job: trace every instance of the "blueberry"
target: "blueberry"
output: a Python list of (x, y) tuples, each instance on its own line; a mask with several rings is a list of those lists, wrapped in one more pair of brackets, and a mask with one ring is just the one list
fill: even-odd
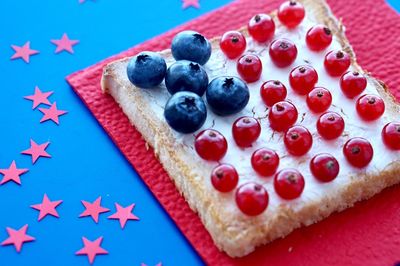
[(171, 48), (173, 56), (177, 60), (187, 60), (196, 62), (203, 65), (208, 61), (211, 55), (211, 46), (209, 41), (202, 35), (197, 32), (193, 31), (182, 31), (175, 36), (172, 42)]
[(158, 53), (151, 52), (145, 51), (147, 52), (142, 52), (137, 55), (130, 60), (127, 67), (127, 73), (128, 77), (132, 84), (138, 87), (143, 88), (151, 88), (156, 86), (160, 84), (163, 80), (165, 76), (167, 67), (165, 61)]
[(167, 101), (164, 112), (164, 115), (167, 122), (173, 129), (181, 133), (191, 133), (201, 128), (205, 121), (207, 116), (207, 111), (206, 106), (202, 98), (196, 94), (192, 92), (182, 91), (183, 92), (178, 92), (171, 96), (171, 98)]
[(181, 60), (176, 62), (169, 67), (166, 74), (165, 81), (166, 86), (169, 92), (173, 94), (179, 91), (190, 91), (202, 96), (207, 88), (208, 84), (208, 76), (206, 72), (202, 66), (197, 63), (185, 60)]
[(218, 77), (213, 80), (209, 84), (207, 89), (206, 94), (207, 101), (210, 107), (215, 114), (223, 116), (234, 114), (242, 110), (247, 104), (249, 100), (249, 90), (245, 82), (239, 78), (235, 77)]

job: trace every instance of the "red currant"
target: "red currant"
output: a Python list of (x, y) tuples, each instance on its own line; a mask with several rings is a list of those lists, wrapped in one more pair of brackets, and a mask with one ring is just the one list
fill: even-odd
[(366, 139), (358, 137), (354, 137), (356, 138), (349, 139), (345, 144), (343, 148), (343, 151), (346, 158), (349, 163), (355, 167), (362, 168), (368, 165), (372, 159), (373, 157), (373, 148), (372, 146)]
[(349, 98), (353, 98), (363, 92), (367, 86), (367, 80), (363, 75), (356, 71), (349, 71), (342, 75), (342, 76), (340, 80), (340, 86), (343, 93)]
[(275, 190), (279, 196), (283, 198), (288, 200), (293, 199), (299, 197), (304, 189), (305, 183), (304, 179), (301, 173), (294, 169), (283, 169), (276, 174), (274, 178), (274, 186)]
[(301, 95), (305, 95), (310, 92), (318, 81), (318, 75), (316, 71), (313, 67), (304, 65), (305, 66), (299, 66), (295, 68), (290, 72), (289, 81), (292, 88), (296, 92)]
[(262, 84), (260, 91), (260, 94), (262, 99), (267, 106), (271, 106), (277, 102), (282, 101), (286, 98), (287, 94), (287, 90), (283, 83), (279, 81), (276, 80), (272, 81), (272, 80), (266, 82)]
[(285, 131), (294, 124), (297, 120), (298, 116), (298, 112), (295, 106), (291, 103), (287, 101), (281, 101), (276, 103), (270, 108), (268, 117), (270, 124), (270, 126), (273, 130), (278, 131)]
[(281, 4), (278, 10), (278, 17), (282, 24), (289, 28), (293, 28), (297, 26), (301, 23), (305, 16), (305, 10), (302, 4), (296, 1), (290, 0), (292, 1), (287, 1)]
[(273, 20), (269, 15), (265, 14), (258, 14), (251, 18), (248, 24), (248, 31), (252, 38), (258, 42), (263, 43), (268, 41), (272, 39), (274, 35), (275, 31), (275, 24)]
[(382, 98), (376, 95), (367, 94), (362, 96), (357, 100), (356, 107), (357, 112), (361, 118), (367, 121), (375, 120), (382, 116), (385, 110), (385, 106), (384, 102)]
[(250, 182), (242, 185), (236, 190), (235, 198), (238, 208), (245, 214), (249, 216), (256, 216), (260, 214), (267, 208), (269, 200), (268, 192), (266, 190), (263, 186), (254, 182)]
[(326, 88), (320, 87), (315, 87), (313, 90), (308, 93), (306, 100), (308, 106), (310, 110), (316, 113), (320, 113), (326, 111), (330, 106), (332, 102), (332, 96), (330, 92)]
[(256, 172), (262, 176), (269, 176), (273, 175), (276, 171), (278, 167), (279, 163), (279, 157), (277, 153), (273, 150), (265, 148), (260, 148), (253, 153), (251, 159), (251, 163), (253, 168)]
[(383, 127), (382, 134), (383, 142), (390, 148), (394, 150), (400, 150), (400, 123), (392, 122), (390, 122)]
[(345, 123), (343, 119), (338, 113), (334, 112), (326, 112), (320, 116), (317, 122), (317, 130), (321, 137), (325, 139), (330, 140), (337, 138), (343, 133), (345, 125)]
[(297, 56), (298, 51), (296, 45), (291, 41), (287, 39), (275, 39), (271, 44), (269, 48), (269, 54), (272, 61), (277, 67), (282, 67), (280, 68), (286, 67), (292, 64), (295, 60)]
[(315, 178), (323, 182), (328, 182), (334, 180), (337, 176), (339, 172), (340, 167), (338, 162), (335, 157), (329, 154), (325, 153), (320, 153), (322, 154), (318, 154), (313, 157), (310, 163), (310, 169)]
[(350, 60), (350, 56), (345, 52), (341, 50), (333, 50), (328, 53), (325, 57), (324, 64), (325, 68), (329, 75), (336, 77), (341, 76), (350, 66), (351, 61)]
[(260, 135), (261, 131), (261, 127), (259, 122), (255, 118), (251, 117), (239, 117), (233, 124), (232, 131), (233, 137), (235, 141), (238, 146), (243, 148), (251, 146), (252, 143), (255, 142)]
[(227, 151), (227, 142), (224, 136), (219, 132), (215, 130), (211, 129), (207, 129), (197, 134), (195, 141), (195, 149), (200, 157), (206, 160), (214, 161), (218, 161), (223, 158)]
[(311, 134), (308, 129), (302, 126), (297, 125), (288, 129), (284, 137), (284, 143), (286, 147), (286, 148), (290, 154), (296, 156), (300, 156), (306, 154), (311, 148), (313, 141), (312, 135)]
[(239, 58), (237, 65), (237, 70), (240, 75), (245, 81), (249, 83), (257, 81), (260, 77), (262, 72), (262, 63), (258, 56), (254, 54), (247, 54)]
[(330, 29), (324, 25), (318, 25), (311, 27), (308, 31), (306, 35), (306, 43), (310, 50), (315, 51), (321, 51), (325, 49), (331, 44), (332, 40), (332, 33)]
[(238, 57), (239, 56), (245, 51), (246, 47), (246, 39), (243, 35), (243, 34), (237, 31), (229, 31), (225, 33), (224, 34), (220, 41), (220, 48), (229, 59), (233, 59)]
[(213, 170), (211, 176), (211, 181), (215, 189), (221, 192), (229, 192), (233, 190), (237, 185), (239, 179), (238, 174), (236, 170), (232, 165), (228, 164), (223, 164), (216, 166)]

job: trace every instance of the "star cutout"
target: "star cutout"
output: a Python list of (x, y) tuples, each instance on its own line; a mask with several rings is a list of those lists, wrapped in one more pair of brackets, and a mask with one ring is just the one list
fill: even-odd
[[(154, 266), (162, 266), (162, 264), (160, 261), (159, 263)], [(143, 263), (141, 263), (141, 266), (149, 266), (147, 264)]]
[(182, 0), (183, 3), (182, 8), (185, 9), (190, 8), (188, 7), (193, 7), (199, 9), (200, 7), (199, 0)]
[(30, 242), (35, 240), (35, 238), (31, 236), (26, 234), (28, 228), (28, 224), (26, 224), (18, 230), (13, 229), (8, 227), (6, 229), (9, 236), (9, 237), (2, 242), (1, 245), (5, 246), (6, 245), (14, 245), (15, 248), (17, 252), (20, 252), (23, 244), (26, 242)]
[(91, 216), (95, 223), (98, 223), (99, 215), (99, 214), (104, 213), (109, 211), (109, 209), (101, 206), (101, 197), (99, 197), (92, 203), (88, 202), (83, 200), (81, 201), (85, 208), (85, 211), (80, 214), (79, 217), (82, 217)]
[(42, 203), (29, 206), (32, 208), (40, 211), (39, 214), (38, 221), (40, 221), (45, 217), (48, 215), (51, 215), (58, 218), (59, 216), (57, 210), (56, 212), (56, 207), (62, 203), (64, 201), (60, 200), (54, 201), (50, 201), (46, 193), (44, 196), (42, 202)]
[(64, 33), (61, 39), (57, 40), (51, 40), (51, 42), (57, 46), (55, 52), (56, 54), (62, 52), (62, 51), (66, 51), (72, 54), (74, 53), (73, 49), (72, 47), (80, 42), (78, 41), (80, 40), (70, 40), (66, 33)]
[(40, 121), (41, 123), (47, 121), (47, 120), (51, 120), (57, 124), (59, 124), (59, 116), (63, 115), (67, 113), (67, 111), (57, 109), (57, 105), (55, 101), (50, 107), (51, 108), (39, 108), (39, 111), (43, 113), (44, 115)]
[(8, 169), (0, 169), (0, 174), (4, 175), (3, 176), (3, 178), (0, 182), (0, 186), (1, 185), (10, 181), (13, 181), (18, 184), (21, 185), (20, 176), (21, 175), (29, 171), (27, 170), (29, 169), (18, 169), (16, 164), (14, 159)]
[(115, 204), (117, 211), (113, 214), (108, 217), (108, 219), (119, 219), (122, 230), (124, 228), (127, 221), (130, 220), (139, 220), (139, 218), (131, 213), (133, 209), (135, 206), (135, 204), (132, 204), (126, 207), (125, 208), (120, 205), (117, 203), (115, 203)]
[(34, 141), (31, 139), (30, 141), (31, 147), (28, 149), (21, 152), (21, 154), (31, 155), (32, 157), (32, 161), (33, 165), (40, 157), (45, 157), (50, 158), (51, 156), (45, 150), (48, 146), (50, 143), (51, 142), (47, 142), (39, 145)]
[(53, 94), (53, 91), (46, 92), (42, 92), (39, 88), (38, 86), (35, 87), (35, 91), (33, 95), (26, 96), (23, 98), (33, 101), (33, 104), (32, 109), (35, 109), (38, 105), (43, 104), (50, 105), (50, 103), (48, 99), (49, 96)]
[(27, 63), (31, 62), (30, 61), (30, 56), (33, 55), (38, 54), (39, 52), (39, 51), (31, 49), (30, 48), (30, 41), (27, 41), (22, 47), (14, 45), (11, 45), (12, 48), (15, 52), (11, 59), (12, 60), (16, 59), (21, 58)]
[(86, 237), (82, 237), (84, 247), (75, 253), (77, 255), (87, 255), (90, 263), (91, 265), (94, 261), (97, 255), (108, 254), (108, 251), (104, 249), (100, 246), (103, 239), (102, 235), (101, 237), (100, 237), (93, 241), (88, 240)]

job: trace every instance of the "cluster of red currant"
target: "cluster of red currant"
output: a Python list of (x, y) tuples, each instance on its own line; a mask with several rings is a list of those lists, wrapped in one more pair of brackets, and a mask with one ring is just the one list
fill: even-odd
[[(295, 124), (298, 118), (298, 111), (292, 103), (286, 100), (287, 90), (282, 82), (275, 80), (264, 82), (260, 89), (260, 96), (269, 109), (268, 119), (271, 129), (284, 133), (284, 144), (289, 154), (296, 156), (302, 156), (310, 150), (313, 143), (312, 135), (307, 128)], [(342, 136), (345, 126), (344, 119), (337, 113), (328, 110), (332, 102), (332, 95), (328, 89), (315, 86), (318, 81), (318, 74), (314, 68), (308, 65), (301, 65), (293, 69), (289, 75), (290, 86), (298, 95), (306, 95), (306, 104), (313, 113), (322, 113), (317, 121), (316, 127), (320, 136), (328, 141)], [(277, 194), (281, 197), (288, 200), (299, 197), (304, 189), (305, 182), (300, 172), (294, 169), (284, 169), (276, 173), (279, 165), (279, 156), (275, 151), (267, 148), (260, 148), (251, 155), (251, 163), (254, 170), (261, 176), (274, 176), (274, 187)], [(262, 72), (262, 62), (256, 54), (243, 54), (246, 49), (246, 39), (243, 34), (237, 31), (229, 31), (222, 36), (220, 43), (221, 49), (229, 59), (240, 57), (237, 62), (237, 71), (244, 80), (249, 83), (259, 80)], [(361, 94), (367, 86), (367, 79), (360, 72), (348, 71), (351, 63), (349, 54), (340, 50), (334, 50), (326, 54), (324, 64), (326, 72), (333, 77), (340, 77), (340, 88), (345, 96), (353, 98)], [(241, 185), (236, 191), (236, 203), (242, 212), (251, 216), (261, 214), (268, 206), (268, 193), (262, 185), (251, 182)], [(197, 134), (195, 142), (195, 148), (200, 157), (206, 160), (217, 161), (221, 160), (227, 152), (228, 145), (224, 135), (213, 129), (208, 129)], [(240, 148), (250, 147), (260, 136), (261, 126), (257, 119), (248, 116), (239, 118), (233, 123), (232, 130), (233, 139)], [(366, 139), (357, 137), (348, 140), (343, 147), (344, 156), (352, 166), (362, 168), (369, 164), (373, 156), (373, 147)], [(297, 58), (297, 46), (290, 40), (281, 38), (272, 41), (269, 47), (269, 54), (272, 61), (278, 68), (289, 67)], [(339, 172), (339, 163), (332, 155), (324, 153), (314, 156), (310, 162), (310, 171), (320, 182), (329, 182), (336, 178)], [(248, 32), (253, 39), (260, 43), (271, 41), (275, 32), (275, 22), (269, 15), (260, 14), (253, 17), (248, 24)], [(236, 188), (239, 178), (238, 174), (234, 166), (227, 164), (220, 164), (212, 171), (211, 182), (219, 192), (229, 192)], [(360, 117), (367, 121), (375, 120), (383, 115), (385, 108), (384, 102), (380, 96), (367, 94), (357, 98), (356, 109)], [(278, 17), (281, 23), (289, 28), (293, 28), (301, 23), (305, 15), (304, 7), (296, 1), (287, 1), (278, 8)], [(307, 30), (306, 43), (310, 50), (319, 52), (328, 48), (332, 41), (332, 31), (324, 25), (317, 25)], [(389, 123), (383, 128), (382, 135), (384, 143), (392, 149), (400, 149), (400, 123)]]

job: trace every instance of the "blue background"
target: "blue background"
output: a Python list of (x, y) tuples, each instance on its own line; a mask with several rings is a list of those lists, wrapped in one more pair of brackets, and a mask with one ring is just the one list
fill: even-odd
[[(23, 245), (21, 254), (17, 254), (12, 246), (0, 247), (0, 265), (88, 265), (87, 257), (73, 255), (82, 245), (82, 235), (92, 240), (104, 235), (102, 246), (109, 251), (109, 255), (96, 257), (95, 265), (139, 265), (143, 262), (150, 266), (161, 262), (165, 265), (203, 265), (201, 260), (132, 168), (65, 81), (65, 76), (162, 33), (176, 26), (230, 2), (230, 0), (200, 0), (201, 8), (182, 10), (180, 0), (111, 0), (87, 1), (79, 5), (78, 0), (38, 1), (1, 0), (0, 5), (0, 74), (1, 81), (0, 112), (0, 168), (7, 168), (14, 159), (19, 168), (30, 168), (29, 172), (22, 176), (22, 187), (10, 182), (0, 187), (0, 242), (7, 238), (5, 227), (19, 228), (25, 224), (29, 224), (28, 234), (35, 236), (37, 241)], [(31, 110), (32, 102), (24, 100), (23, 96), (32, 94), (36, 85), (44, 91), (54, 90), (54, 94), (48, 99), (52, 102), (56, 101), (59, 109), (68, 110), (68, 114), (61, 117), (59, 126), (50, 121), (40, 124), (42, 113), (37, 110)], [(44, 193), (48, 194), (51, 200), (65, 200), (57, 209), (61, 218), (47, 217), (38, 223), (38, 212), (28, 206), (41, 202)], [(123, 231), (118, 222), (105, 218), (115, 211), (114, 201), (126, 206), (136, 202), (134, 214), (140, 217), (140, 221), (129, 221)], [(84, 209), (80, 200), (93, 201), (99, 196), (103, 197), (102, 205), (112, 210), (108, 213), (102, 214), (97, 225), (89, 218), (77, 218)], [(38, 143), (51, 141), (47, 151), (52, 155), (51, 159), (41, 158), (32, 166), (30, 156), (20, 155), (21, 151), (28, 148), (30, 137)], [(30, 39), (32, 48), (40, 51), (39, 55), (32, 56), (30, 65), (21, 60), (9, 61), (14, 52), (10, 47), (11, 43), (20, 46)], [(74, 46), (75, 55), (65, 52), (54, 54), (55, 47), (49, 39), (60, 39), (65, 31), (71, 39), (79, 39), (80, 43)], [(400, 1), (390, 0), (394, 7), (400, 10)]]

